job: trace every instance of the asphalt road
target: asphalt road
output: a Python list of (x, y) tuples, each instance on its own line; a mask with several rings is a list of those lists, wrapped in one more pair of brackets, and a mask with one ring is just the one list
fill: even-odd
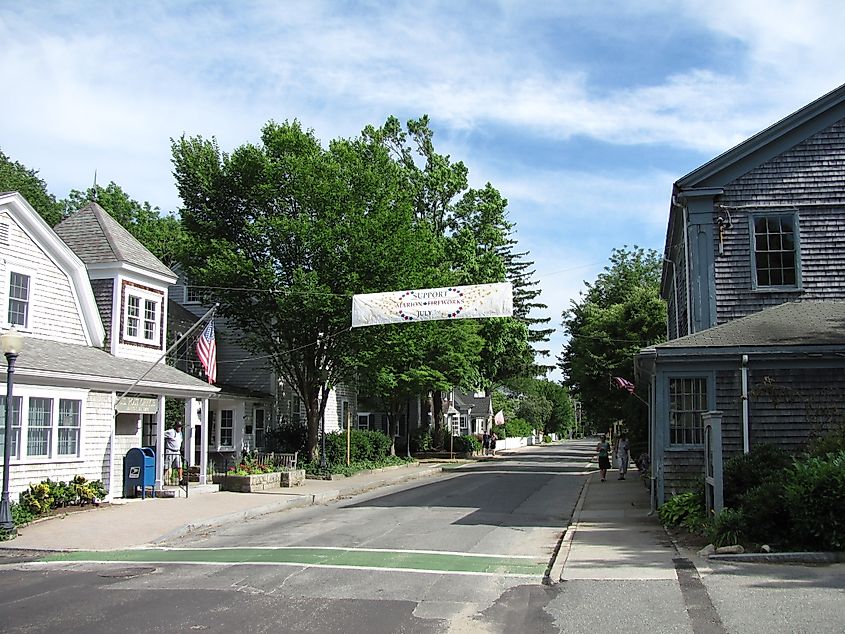
[(538, 448), (446, 473), (440, 478), (393, 487), (324, 506), (281, 512), (175, 540), (164, 548), (108, 553), (76, 553), (46, 562), (0, 570), (0, 629), (5, 632), (265, 632), (432, 632), (558, 632), (564, 630), (560, 587), (542, 583), (583, 486), (590, 450), (570, 445)]

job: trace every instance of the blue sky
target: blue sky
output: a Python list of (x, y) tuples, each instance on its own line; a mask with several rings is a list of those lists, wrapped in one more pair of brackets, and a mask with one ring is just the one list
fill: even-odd
[[(438, 150), (466, 163), (474, 186), (490, 181), (507, 199), (521, 249), (530, 251), (554, 325), (586, 280), (593, 280), (615, 246), (635, 245), (662, 250), (672, 183), (702, 163), (843, 83), (845, 3), (820, 0), (783, 0), (487, 2), (480, 0), (393, 2), (194, 2), (190, 1), (24, 2), (0, 1), (0, 77), (5, 94), (0, 99), (0, 148), (10, 157), (38, 170), (56, 196), (91, 185), (96, 169), (101, 185), (114, 180), (134, 198), (170, 211), (179, 208), (170, 162), (170, 138), (184, 134), (216, 137), (224, 150), (256, 139), (267, 120), (298, 119), (324, 141), (357, 135), (366, 124), (380, 125), (390, 114), (405, 120), (429, 114)], [(564, 340), (558, 332), (551, 342), (553, 354), (559, 353)]]

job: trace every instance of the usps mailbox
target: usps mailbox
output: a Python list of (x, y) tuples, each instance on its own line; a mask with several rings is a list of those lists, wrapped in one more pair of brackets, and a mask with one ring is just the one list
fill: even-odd
[(155, 474), (156, 458), (154, 450), (150, 447), (143, 447), (139, 448), (133, 448), (128, 451), (124, 459), (124, 497), (136, 497), (139, 486), (142, 500), (145, 496), (147, 487), (153, 487), (155, 483)]

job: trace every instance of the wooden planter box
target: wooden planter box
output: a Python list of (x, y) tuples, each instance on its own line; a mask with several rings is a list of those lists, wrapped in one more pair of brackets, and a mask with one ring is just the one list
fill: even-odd
[(301, 469), (282, 472), (275, 472), (263, 474), (247, 475), (234, 475), (228, 474), (215, 477), (215, 483), (219, 484), (222, 491), (240, 492), (247, 493), (261, 491), (274, 488), (295, 486), (303, 483), (305, 479), (305, 472)]

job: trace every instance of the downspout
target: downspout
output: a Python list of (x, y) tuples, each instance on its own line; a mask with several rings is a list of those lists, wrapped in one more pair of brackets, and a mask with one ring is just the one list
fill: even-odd
[(741, 389), (742, 411), (743, 451), (747, 455), (750, 451), (750, 423), (748, 386), (748, 355), (743, 354), (741, 360)]
[[(674, 300), (675, 323), (678, 336), (680, 336), (679, 311), (676, 267), (674, 261), (668, 258), (664, 258), (664, 261), (672, 265), (672, 281)], [(667, 341), (670, 340), (670, 326), (667, 318), (667, 336), (666, 334)]]
[(689, 218), (689, 211), (685, 204), (682, 209), (684, 217), (684, 258), (686, 286), (687, 302), (687, 334), (692, 334), (692, 313), (693, 311), (691, 293), (689, 254), (689, 238), (688, 234)]

